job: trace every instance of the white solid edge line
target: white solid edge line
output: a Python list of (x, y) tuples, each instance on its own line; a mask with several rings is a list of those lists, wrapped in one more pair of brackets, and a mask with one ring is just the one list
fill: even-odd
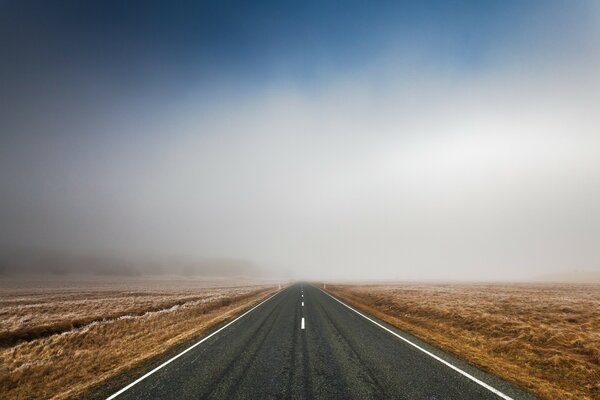
[(194, 344), (160, 365), (118, 391), (105, 399), (110, 400), (115, 398), (129, 389), (135, 385), (148, 377), (156, 372), (191, 350), (237, 321), (254, 310), (274, 297), (282, 291), (280, 290), (275, 293), (252, 308), (244, 313), (209, 335)]
[(341, 304), (358, 314), (364, 318), (402, 340), (426, 354), (466, 377), (500, 397), (506, 400), (514, 400), (514, 399), (495, 388), (457, 367), (439, 357), (432, 353), (409, 340), (396, 333), (365, 315), (330, 294), (319, 288), (324, 293)]
[(304, 317), (302, 317), (301, 322), (301, 329), (304, 330), (305, 328), (305, 321)]

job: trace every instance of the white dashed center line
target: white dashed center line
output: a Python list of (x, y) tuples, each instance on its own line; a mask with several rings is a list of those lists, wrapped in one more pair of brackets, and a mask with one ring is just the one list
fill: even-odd
[(302, 317), (301, 322), (301, 329), (304, 330), (305, 328), (305, 321), (304, 317)]

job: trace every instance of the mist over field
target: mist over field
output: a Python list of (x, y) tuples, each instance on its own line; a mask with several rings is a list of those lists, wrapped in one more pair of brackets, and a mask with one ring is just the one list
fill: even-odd
[(0, 8), (0, 272), (65, 273), (86, 269), (93, 274), (165, 274), (252, 275), (304, 279), (523, 280), (576, 273), (600, 274), (600, 19), (599, 2), (446, 2), (383, 2), (376, 8), (361, 2), (185, 3), (170, 7), (166, 2), (68, 2), (7, 1)]
[(143, 278), (148, 277), (165, 278), (178, 278), (182, 277), (197, 278), (290, 278), (289, 272), (279, 271), (275, 274), (244, 260), (228, 259), (187, 258), (178, 257), (124, 258), (102, 255), (80, 255), (57, 252), (26, 250), (6, 251), (0, 255), (0, 277), (6, 278), (29, 279), (33, 278), (37, 279), (103, 277), (126, 277)]

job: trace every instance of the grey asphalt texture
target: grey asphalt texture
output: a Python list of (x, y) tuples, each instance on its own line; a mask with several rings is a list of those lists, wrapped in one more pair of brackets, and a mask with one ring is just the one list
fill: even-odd
[[(374, 324), (329, 296), (318, 288), (307, 284), (296, 284), (285, 289), (225, 329), (119, 395), (118, 399), (376, 399), (501, 399), (497, 395)], [(516, 400), (534, 398), (499, 378), (487, 374), (409, 335), (373, 318), (378, 322)], [(305, 330), (301, 329), (301, 317), (305, 317)]]

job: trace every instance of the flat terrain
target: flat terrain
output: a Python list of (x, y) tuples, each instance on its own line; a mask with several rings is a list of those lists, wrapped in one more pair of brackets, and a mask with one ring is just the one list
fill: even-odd
[(257, 303), (276, 290), (275, 286), (246, 281), (216, 280), (126, 280), (117, 281), (17, 282), (2, 282), (0, 288), (0, 397), (14, 399), (47, 398), (58, 399), (77, 398), (88, 389), (151, 358), (159, 355), (176, 345), (191, 340), (210, 328), (231, 318)]
[(327, 285), (327, 290), (354, 306), (458, 356), (481, 368), (516, 384), (545, 399), (600, 399), (600, 284), (513, 284), (509, 285), (469, 284), (387, 284), (383, 285)]
[[(499, 392), (507, 399), (523, 400), (533, 398), (504, 381), (476, 369), (384, 323), (386, 330), (360, 315), (316, 287), (298, 284), (283, 290), (234, 322), (168, 363), (161, 365), (151, 374), (116, 393), (115, 399), (270, 399), (400, 399), (410, 400), (453, 399), (501, 399)], [(436, 356), (480, 382), (472, 379), (443, 363)], [(423, 351), (406, 342), (401, 337), (422, 346)], [(148, 372), (158, 366), (148, 366)], [(495, 392), (484, 385), (491, 385)]]

